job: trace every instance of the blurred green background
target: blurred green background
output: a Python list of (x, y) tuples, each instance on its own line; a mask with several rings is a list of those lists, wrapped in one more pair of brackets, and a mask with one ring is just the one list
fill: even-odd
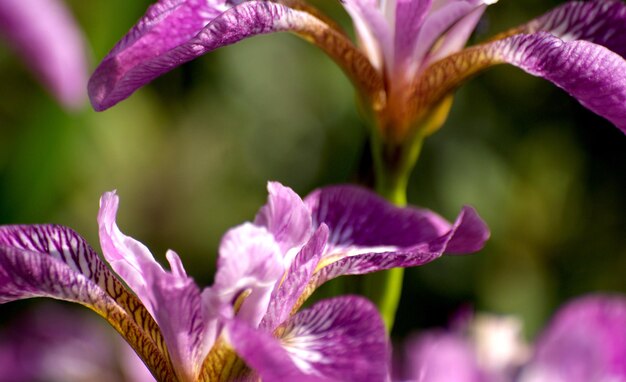
[[(117, 188), (121, 201), (118, 223), (123, 231), (146, 244), (160, 260), (169, 247), (181, 255), (190, 274), (202, 285), (211, 283), (220, 238), (227, 229), (252, 218), (266, 198), (265, 182), (277, 179), (303, 195), (322, 185), (352, 181), (367, 150), (366, 124), (357, 111), (353, 89), (343, 73), (321, 51), (290, 34), (260, 36), (213, 52), (160, 78), (111, 110), (95, 114), (86, 103), (83, 110), (70, 115), (60, 108), (3, 43), (0, 50), (0, 224), (55, 222), (75, 228), (98, 249), (96, 218), (100, 193)], [(599, 291), (626, 291), (626, 139), (622, 133), (553, 86), (511, 67), (499, 67), (472, 80), (458, 92), (447, 125), (425, 143), (423, 154), (410, 183), (410, 202), (436, 211), (453, 220), (463, 204), (474, 205), (493, 231), (486, 249), (472, 256), (444, 258), (423, 267), (408, 270), (394, 337), (399, 338), (418, 328), (444, 325), (458, 308), (467, 303), (479, 310), (521, 315), (530, 336), (540, 329), (556, 307), (572, 296)], [(92, 52), (92, 69), (144, 12), (150, 1), (88, 1), (68, 1), (85, 32)], [(523, 2), (503, 1), (489, 8), (472, 41), (478, 41), (548, 10), (560, 1), (528, 0)], [(336, 1), (313, 1), (351, 30), (350, 21)], [(5, 320), (31, 303), (21, 302), (0, 307), (0, 314)]]

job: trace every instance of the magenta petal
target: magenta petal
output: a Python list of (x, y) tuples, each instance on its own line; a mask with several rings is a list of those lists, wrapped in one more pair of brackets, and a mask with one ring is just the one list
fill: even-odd
[(232, 344), (239, 355), (245, 359), (247, 365), (254, 369), (256, 373), (264, 380), (274, 381), (332, 382), (333, 380), (319, 377), (312, 375), (308, 375), (297, 367), (279, 341), (269, 333), (255, 329), (243, 322), (234, 320), (227, 325), (228, 340)]
[(128, 285), (145, 305), (161, 329), (174, 367), (180, 379), (193, 378), (198, 374), (202, 361), (208, 352), (214, 339), (210, 333), (213, 324), (207, 316), (199, 288), (192, 279), (187, 276), (177, 255), (171, 251), (166, 254), (173, 272), (165, 271), (154, 259), (152, 255), (144, 245), (121, 232), (115, 223), (119, 200), (115, 192), (109, 192), (102, 195), (98, 221), (100, 228), (100, 239), (104, 257), (113, 269)]
[(426, 68), (429, 64), (460, 50), (464, 47), (479, 21), (485, 10), (488, 4), (495, 2), (497, 0), (470, 0), (468, 1), (457, 1), (444, 7), (435, 13), (424, 23), (424, 27), (419, 39), (415, 47), (416, 51), (414, 58), (422, 64), (421, 68)]
[[(388, 373), (388, 347), (385, 328), (375, 306), (363, 298), (352, 296), (346, 296), (322, 301), (292, 317), (279, 328), (280, 334), (278, 339), (270, 337), (264, 333), (256, 332), (236, 324), (229, 328), (229, 338), (238, 353), (265, 380), (295, 380), (294, 368), (304, 376), (314, 377), (313, 380), (336, 381), (385, 381)], [(291, 379), (279, 379), (288, 375)]]
[(49, 225), (40, 226), (4, 226), (0, 228), (0, 303), (34, 297), (48, 297), (81, 303), (87, 305), (97, 304), (101, 303), (105, 306), (118, 306), (103, 287), (111, 275), (92, 249), (74, 232), (64, 227)]
[(86, 242), (71, 229), (55, 225), (34, 225), (30, 226), (0, 226), (0, 303), (33, 297), (47, 297), (75, 302), (86, 306), (98, 313), (116, 328), (142, 357), (156, 376), (164, 377), (171, 374), (170, 365), (161, 352), (162, 337), (152, 318), (141, 303), (115, 277)]
[(261, 327), (265, 328), (269, 331), (273, 331), (277, 326), (288, 318), (298, 300), (302, 295), (312, 276), (320, 260), (328, 238), (328, 229), (326, 225), (322, 224), (304, 247), (299, 252), (295, 257), (288, 270), (284, 280), (272, 293), (266, 315), (261, 323)]
[(240, 307), (237, 318), (253, 326), (257, 326), (266, 313), (272, 291), (281, 278), (285, 269), (284, 260), (280, 248), (273, 235), (264, 228), (247, 223), (230, 230), (223, 238), (220, 247), (217, 271), (214, 284), (210, 289), (210, 297), (214, 300), (215, 308), (228, 317), (232, 317), (233, 312), (229, 311), (232, 305), (242, 293), (249, 293)]
[(626, 4), (620, 0), (594, 0), (590, 1), (572, 1), (558, 7), (515, 30), (522, 33), (548, 32), (566, 41), (583, 40), (604, 46), (610, 50), (622, 56), (626, 56)]
[(349, 245), (366, 246), (390, 246), (407, 247), (437, 238), (449, 230), (450, 224), (438, 215), (430, 211), (411, 207), (403, 208), (396, 207), (371, 191), (355, 186), (345, 185), (325, 187), (314, 191), (305, 198), (305, 202), (312, 213), (314, 225), (318, 226), (322, 223), (327, 224), (330, 230), (330, 242), (334, 245), (345, 246)]
[(403, 67), (407, 60), (413, 59), (412, 53), (415, 48), (418, 37), (424, 21), (432, 5), (432, 0), (396, 0), (395, 19), (395, 25), (394, 58), (396, 61), (394, 65)]
[(397, 267), (405, 267), (421, 265), (449, 252), (458, 253), (468, 253), (480, 250), (489, 236), (488, 228), (472, 208), (468, 207), (464, 208), (453, 225), (431, 211), (408, 207), (404, 208), (396, 207), (379, 196), (367, 190), (352, 186), (337, 186), (319, 189), (304, 199), (312, 213), (314, 225), (327, 224), (330, 231), (329, 244), (325, 252), (322, 262), (325, 266), (320, 275), (322, 282), (343, 274), (360, 274)]
[(67, 107), (74, 108), (81, 106), (85, 100), (87, 79), (87, 68), (85, 46), (82, 33), (71, 15), (60, 0), (1, 0), (0, 5), (0, 35), (4, 36), (17, 52), (21, 54), (25, 62), (40, 78), (47, 86), (52, 94)]
[(268, 201), (260, 210), (255, 219), (254, 224), (265, 227), (274, 237), (284, 252), (291, 248), (302, 245), (309, 237), (313, 230), (311, 217), (309, 212), (302, 200), (292, 189), (284, 186), (277, 182), (269, 182), (267, 187), (269, 192)]
[(351, 17), (361, 45), (372, 64), (377, 70), (382, 70), (384, 60), (388, 64), (393, 57), (393, 33), (379, 5), (377, 0), (343, 0), (342, 4)]
[(220, 47), (232, 44), (252, 36), (274, 32), (291, 30), (303, 24), (310, 23), (313, 17), (304, 12), (292, 9), (271, 1), (246, 1), (231, 8), (229, 4), (238, 2), (186, 0), (162, 0), (151, 8), (125, 38), (120, 41), (104, 59), (90, 79), (88, 89), (93, 107), (98, 111), (105, 110), (131, 95), (135, 90), (161, 75), (182, 64)]
[(626, 381), (626, 299), (622, 296), (604, 296), (598, 295), (580, 298), (570, 303), (559, 311), (537, 342), (534, 360), (524, 369), (524, 381), (536, 382), (549, 380), (556, 382), (619, 381)]
[(449, 227), (447, 231), (436, 237), (406, 246), (377, 247), (339, 246), (332, 248), (326, 258), (326, 264), (317, 272), (314, 281), (315, 285), (319, 285), (338, 276), (370, 273), (398, 267), (402, 268), (420, 266), (436, 259), (449, 252), (460, 253), (469, 253), (481, 249), (489, 236), (489, 231), (485, 224), (471, 207), (464, 207), (454, 224)]
[(626, 61), (619, 55), (600, 45), (580, 40), (566, 42), (543, 31), (532, 35), (517, 35), (497, 41), (485, 47), (487, 54), (493, 54), (496, 58), (516, 66), (531, 74), (548, 80), (566, 91), (587, 108), (609, 120), (621, 130), (626, 133)]

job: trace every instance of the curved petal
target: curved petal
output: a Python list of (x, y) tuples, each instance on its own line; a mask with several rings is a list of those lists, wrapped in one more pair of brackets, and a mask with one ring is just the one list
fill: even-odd
[(396, 0), (395, 17), (394, 48), (394, 67), (401, 68), (407, 64), (407, 60), (413, 59), (412, 54), (416, 44), (426, 17), (432, 6), (432, 0), (422, 0), (418, 1), (412, 0)]
[(543, 31), (532, 35), (516, 35), (487, 44), (469, 49), (440, 61), (430, 66), (423, 75), (416, 98), (419, 110), (448, 93), (471, 75), (496, 64), (507, 63), (514, 65), (533, 75), (546, 79), (565, 90), (587, 108), (609, 120), (621, 130), (626, 133), (626, 62), (622, 57), (602, 46), (585, 41), (574, 41), (566, 42)]
[(0, 226), (0, 303), (34, 297), (47, 297), (74, 302), (87, 306), (105, 318), (129, 343), (144, 360), (155, 376), (167, 380), (174, 377), (158, 328), (144, 307), (113, 275), (86, 242), (72, 230), (64, 227), (52, 225), (35, 225), (31, 226)]
[(521, 380), (525, 382), (535, 382), (548, 380), (556, 382), (613, 381), (626, 381), (626, 299), (622, 296), (598, 296), (589, 296), (575, 300), (559, 311), (537, 342), (534, 359), (524, 370)]
[(265, 315), (260, 327), (265, 328), (269, 331), (273, 331), (278, 325), (286, 320), (292, 313), (318, 265), (328, 239), (328, 227), (323, 223), (314, 234), (309, 241), (298, 253), (291, 264), (284, 279), (281, 283), (272, 293), (266, 315)]
[(388, 362), (389, 354), (385, 328), (375, 306), (363, 298), (352, 296), (345, 296), (319, 302), (312, 307), (297, 314), (278, 328), (278, 339), (270, 337), (267, 333), (258, 331), (236, 322), (228, 326), (228, 338), (237, 352), (263, 379), (268, 381), (289, 380), (344, 381), (385, 381), (388, 373)]
[(374, 247), (336, 247), (320, 262), (316, 273), (310, 284), (310, 288), (314, 288), (333, 278), (343, 275), (350, 275), (370, 273), (388, 269), (400, 267), (404, 268), (422, 265), (434, 260), (449, 252), (466, 253), (480, 250), (489, 236), (489, 232), (485, 224), (471, 207), (464, 207), (454, 224), (444, 233), (440, 236), (408, 246)]
[[(245, 293), (245, 299), (241, 305), (237, 314), (237, 318), (255, 327), (259, 324), (267, 310), (272, 291), (282, 276), (285, 269), (281, 250), (273, 235), (264, 228), (247, 223), (230, 230), (223, 238), (220, 247), (218, 263), (218, 270), (215, 277), (215, 282), (210, 291), (218, 301), (215, 303), (218, 309), (227, 309), (232, 310), (231, 305)], [(231, 318), (233, 313), (228, 311), (221, 313)]]
[(144, 304), (159, 326), (170, 354), (174, 368), (181, 379), (193, 379), (198, 375), (202, 361), (208, 352), (214, 339), (211, 335), (213, 323), (206, 315), (199, 287), (187, 276), (177, 255), (171, 251), (166, 254), (173, 272), (166, 272), (155, 260), (147, 248), (139, 242), (121, 232), (115, 223), (119, 200), (115, 192), (107, 192), (102, 197), (98, 219), (101, 245), (104, 257), (112, 268), (128, 285)]
[[(88, 88), (93, 107), (98, 111), (105, 110), (131, 95), (134, 91), (159, 76), (184, 63), (213, 50), (256, 35), (282, 31), (291, 31), (320, 46), (345, 70), (365, 96), (381, 97), (382, 79), (366, 58), (356, 49), (345, 35), (313, 14), (303, 10), (270, 1), (247, 1), (230, 8), (226, 2), (218, 2), (219, 6), (195, 0), (171, 0), (161, 2), (149, 9), (147, 13), (123, 40), (107, 55), (91, 77)], [(284, 4), (299, 3), (295, 0), (281, 0)]]
[(18, 53), (22, 55), (25, 62), (40, 78), (59, 101), (67, 107), (72, 108), (80, 107), (84, 103), (86, 98), (85, 87), (87, 83), (87, 72), (86, 51), (82, 33), (71, 15), (60, 0), (1, 0), (0, 5), (0, 35), (4, 35), (8, 41)]
[(381, 73), (383, 69), (383, 63), (390, 64), (393, 60), (393, 31), (390, 26), (376, 0), (343, 0), (342, 4), (351, 17), (361, 46), (372, 64)]
[(431, 39), (435, 33), (440, 33), (439, 37), (432, 40), (426, 37), (424, 42), (418, 42), (416, 47), (419, 51), (423, 46), (426, 50), (423, 54), (418, 52), (417, 54), (422, 64), (421, 69), (425, 68), (433, 62), (445, 57), (462, 49), (466, 44), (488, 5), (494, 4), (498, 0), (471, 0), (467, 1), (458, 1), (449, 5), (449, 13), (444, 8), (439, 12), (443, 13), (438, 21), (432, 24)]
[[(323, 223), (328, 225), (330, 232), (329, 245), (325, 255), (326, 259), (337, 256), (342, 257), (365, 253), (384, 252), (413, 249), (427, 250), (429, 243), (446, 242), (451, 252), (462, 253), (474, 252), (482, 247), (489, 234), (485, 225), (472, 208), (466, 207), (459, 216), (454, 226), (432, 211), (410, 207), (397, 207), (370, 191), (359, 187), (346, 185), (326, 187), (315, 191), (305, 198), (305, 202), (312, 213), (314, 225), (318, 226)], [(452, 230), (455, 234), (451, 235)]]
[[(269, 194), (267, 204), (262, 207), (255, 218), (254, 224), (265, 227), (274, 237), (279, 244), (284, 254), (293, 247), (300, 247), (310, 236), (313, 230), (311, 217), (309, 212), (302, 200), (292, 189), (277, 182), (269, 182), (267, 187)], [(290, 265), (290, 259), (287, 260), (286, 267)]]
[[(533, 75), (547, 79), (565, 90), (587, 108), (609, 120), (626, 133), (626, 63), (622, 57), (626, 52), (626, 6), (620, 1), (608, 1), (574, 2), (564, 5), (525, 25), (499, 35), (497, 40), (470, 48), (434, 63), (415, 79), (412, 94), (414, 115), (419, 116), (441, 100), (465, 80), (479, 72), (497, 64), (510, 63)], [(536, 32), (530, 34), (517, 32)]]
[(610, 50), (617, 53), (623, 57), (626, 55), (626, 5), (620, 0), (593, 0), (589, 1), (572, 1), (562, 5), (533, 20), (528, 23), (504, 33), (500, 37), (521, 33), (528, 34), (544, 31), (552, 34), (566, 41), (583, 40), (604, 46)]

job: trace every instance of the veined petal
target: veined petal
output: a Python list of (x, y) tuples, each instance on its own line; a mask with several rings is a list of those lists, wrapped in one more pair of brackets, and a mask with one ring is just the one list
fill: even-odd
[(527, 24), (497, 36), (498, 40), (472, 47), (434, 63), (429, 67), (414, 81), (412, 110), (419, 116), (441, 100), (465, 80), (479, 72), (494, 65), (505, 63), (512, 64), (533, 75), (547, 79), (566, 91), (586, 107), (609, 120), (626, 133), (626, 63), (622, 56), (626, 53), (626, 6), (620, 1), (604, 1), (574, 2), (566, 4)]
[(609, 120), (621, 130), (626, 133), (626, 62), (622, 57), (602, 46), (581, 40), (566, 42), (543, 31), (529, 35), (516, 35), (490, 43), (468, 49), (458, 54), (450, 56), (430, 66), (421, 77), (416, 93), (415, 100), (418, 105), (415, 110), (422, 110), (451, 91), (464, 80), (482, 70), (497, 64), (508, 63), (518, 67), (530, 74), (546, 79), (568, 92), (584, 106)]
[(273, 235), (264, 228), (247, 223), (230, 230), (223, 238), (220, 247), (220, 253), (218, 261), (218, 268), (214, 284), (210, 289), (212, 297), (218, 301), (214, 304), (218, 310), (228, 310), (221, 313), (229, 317), (233, 317), (232, 305), (243, 294), (247, 294), (237, 314), (238, 319), (256, 327), (266, 313), (272, 291), (282, 276), (285, 269), (281, 250)]
[(558, 382), (617, 381), (626, 381), (626, 299), (621, 296), (604, 296), (598, 295), (577, 299), (560, 310), (537, 342), (534, 360), (523, 370), (521, 382), (529, 382), (551, 381)]
[(242, 358), (254, 368), (263, 380), (362, 381), (385, 381), (388, 373), (387, 367), (389, 355), (385, 329), (377, 310), (370, 302), (362, 298), (353, 296), (345, 296), (319, 302), (312, 307), (297, 314), (278, 328), (278, 339), (235, 322), (228, 327), (228, 339)]
[[(284, 186), (277, 182), (269, 182), (267, 187), (269, 194), (267, 204), (262, 207), (255, 218), (254, 224), (265, 227), (274, 237), (280, 246), (281, 250), (284, 254), (290, 249), (296, 247), (300, 247), (310, 236), (313, 230), (311, 217), (309, 212), (301, 198), (290, 188)], [(291, 258), (285, 264), (289, 266)]]
[(623, 57), (626, 55), (626, 5), (620, 0), (592, 0), (590, 1), (572, 1), (562, 5), (528, 23), (504, 33), (499, 36), (518, 34), (529, 34), (543, 31), (548, 32), (566, 41), (583, 40), (604, 46), (610, 50), (617, 53)]
[(87, 72), (86, 51), (83, 36), (78, 26), (69, 12), (60, 0), (1, 0), (0, 5), (0, 35), (4, 36), (16, 51), (22, 55), (25, 62), (47, 86), (52, 94), (66, 107), (73, 108), (79, 107), (84, 103), (86, 95), (85, 88), (87, 81)]
[[(423, 265), (440, 257), (445, 254), (456, 253), (471, 253), (481, 249), (489, 236), (489, 230), (472, 207), (464, 207), (453, 225), (449, 226), (448, 230), (440, 236), (406, 246), (385, 246), (375, 247), (350, 245), (346, 246), (337, 245), (328, 250), (319, 265), (315, 275), (312, 279), (306, 293), (310, 293), (317, 287), (327, 281), (342, 275), (350, 275), (370, 273), (388, 269), (400, 267), (405, 268)], [(397, 228), (402, 229), (401, 224)]]
[(318, 265), (328, 239), (328, 227), (323, 223), (307, 243), (299, 252), (295, 257), (288, 270), (284, 279), (281, 283), (272, 293), (266, 315), (261, 323), (261, 327), (266, 329), (271, 332), (281, 323), (285, 321), (292, 313)]
[(93, 107), (98, 111), (106, 109), (129, 96), (137, 89), (159, 76), (184, 63), (213, 50), (256, 35), (282, 31), (291, 31), (320, 46), (342, 67), (365, 96), (377, 98), (381, 97), (382, 79), (363, 54), (356, 49), (345, 35), (329, 24), (304, 9), (311, 7), (302, 5), (296, 0), (283, 0), (279, 3), (271, 1), (246, 1), (232, 7), (224, 1), (204, 2), (197, 0), (172, 0), (160, 2), (151, 8), (138, 24), (109, 54), (98, 67), (90, 80), (88, 88)]
[(329, 242), (333, 245), (347, 246), (352, 245), (373, 247), (384, 246), (401, 246), (405, 247), (433, 239), (440, 236), (450, 228), (450, 224), (438, 215), (430, 211), (411, 207), (405, 208), (396, 207), (381, 197), (370, 191), (360, 187), (348, 185), (326, 187), (318, 189), (309, 194), (304, 200), (313, 217), (314, 226), (318, 226), (322, 223), (327, 224), (330, 230), (330, 237)]
[(64, 227), (52, 225), (35, 225), (31, 226), (0, 226), (0, 303), (34, 297), (47, 297), (74, 302), (87, 306), (105, 318), (129, 343), (142, 358), (154, 375), (163, 380), (169, 380), (174, 377), (159, 329), (144, 307), (113, 275), (86, 242), (72, 230)]
[(207, 317), (199, 287), (187, 276), (177, 255), (171, 251), (166, 254), (173, 272), (167, 272), (155, 261), (152, 255), (144, 245), (121, 232), (115, 223), (119, 199), (113, 191), (102, 195), (98, 219), (101, 245), (104, 257), (112, 268), (128, 285), (144, 304), (159, 326), (170, 354), (173, 366), (179, 378), (193, 380), (199, 373), (202, 361), (208, 352), (214, 339), (214, 323)]
[(432, 0), (396, 0), (395, 19), (394, 48), (394, 67), (401, 68), (407, 64), (407, 60), (413, 60), (412, 53), (415, 48), (423, 24), (432, 4)]

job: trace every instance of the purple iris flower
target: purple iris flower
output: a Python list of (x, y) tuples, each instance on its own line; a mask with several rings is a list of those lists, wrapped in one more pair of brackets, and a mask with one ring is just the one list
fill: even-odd
[(150, 7), (141, 19), (104, 59), (90, 80), (89, 93), (95, 110), (103, 110), (126, 98), (137, 89), (162, 74), (205, 53), (255, 35), (281, 31), (290, 31), (318, 45), (336, 61), (354, 82), (373, 114), (384, 140), (398, 143), (418, 132), (423, 137), (438, 128), (445, 118), (453, 90), (471, 76), (487, 68), (504, 63), (512, 64), (533, 75), (547, 79), (568, 92), (588, 108), (611, 121), (622, 131), (626, 131), (626, 63), (623, 58), (626, 50), (626, 6), (619, 0), (571, 1), (523, 25), (500, 34), (487, 42), (462, 50), (484, 9), (495, 0), (345, 0), (341, 2), (353, 19), (358, 38), (358, 49), (338, 26), (309, 4), (299, 0), (239, 0), (160, 0)]
[(549, 325), (540, 335), (533, 346), (528, 346), (521, 338), (521, 323), (514, 318), (480, 316), (463, 331), (433, 331), (421, 335), (408, 342), (404, 371), (398, 380), (440, 382), (448, 381), (471, 382), (626, 382), (626, 296), (591, 295), (573, 300), (557, 312)]
[(47, 87), (60, 103), (69, 108), (76, 108), (82, 106), (86, 98), (87, 71), (86, 50), (83, 35), (69, 11), (60, 0), (1, 0), (0, 5), (0, 34), (22, 57), (25, 62)]
[(0, 226), (0, 303), (32, 297), (49, 297), (80, 303), (99, 313), (128, 341), (159, 381), (194, 381), (251, 379), (302, 381), (385, 381), (388, 371), (388, 347), (384, 325), (374, 306), (365, 299), (354, 296), (344, 296), (322, 301), (305, 310), (298, 310), (318, 286), (331, 279), (343, 275), (367, 273), (391, 268), (422, 265), (447, 253), (468, 253), (481, 249), (489, 234), (485, 225), (472, 208), (465, 207), (452, 225), (428, 210), (395, 207), (367, 190), (350, 186), (327, 187), (315, 191), (303, 200), (290, 189), (270, 182), (268, 203), (260, 209), (253, 223), (246, 223), (228, 231), (221, 242), (214, 285), (202, 289), (187, 275), (178, 255), (172, 251), (167, 252), (170, 270), (162, 268), (143, 244), (123, 234), (115, 223), (119, 199), (113, 191), (103, 195), (98, 216), (100, 240), (105, 264), (78, 234), (67, 228), (54, 225)]

